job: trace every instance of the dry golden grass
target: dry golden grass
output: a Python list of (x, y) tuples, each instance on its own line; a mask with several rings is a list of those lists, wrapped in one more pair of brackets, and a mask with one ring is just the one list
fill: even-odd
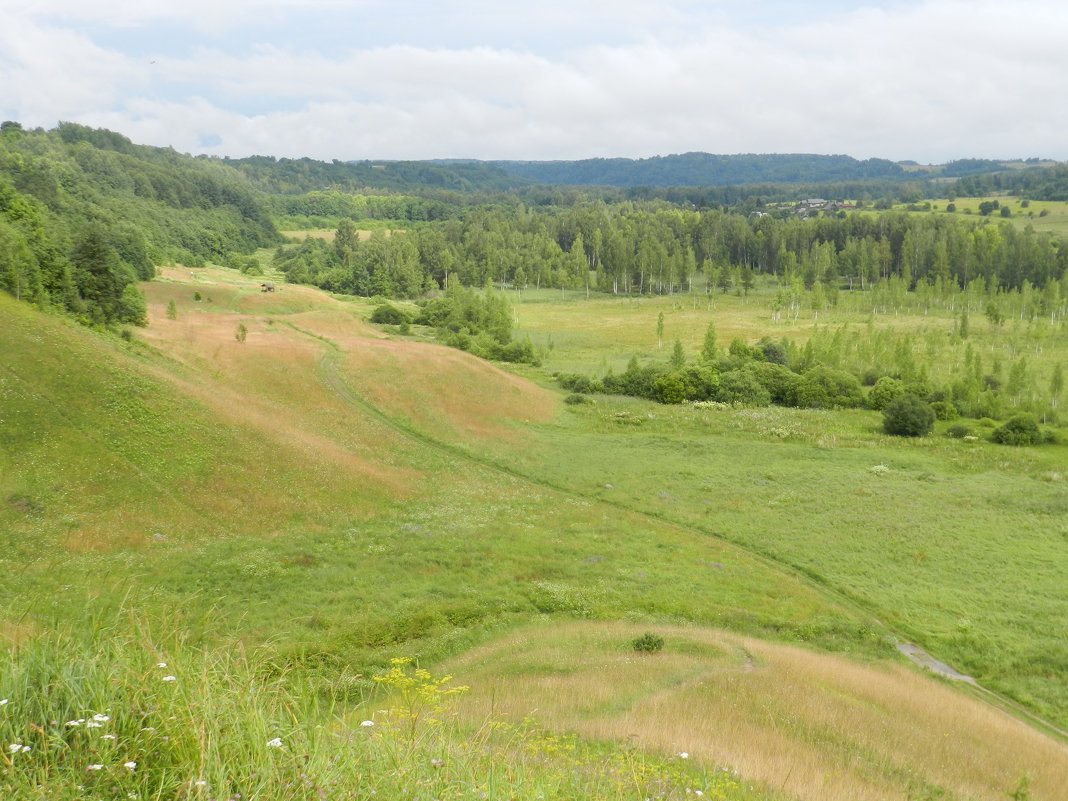
[[(277, 462), (303, 465), (302, 471), (340, 489), (346, 485), (375, 486), (391, 497), (404, 497), (418, 481), (419, 472), (382, 458), (382, 451), (401, 446), (391, 431), (359, 414), (325, 384), (318, 373), (324, 342), (262, 316), (206, 309), (190, 303), (181, 307), (177, 321), (165, 318), (166, 303), (177, 292), (188, 299), (189, 289), (176, 284), (151, 283), (145, 286), (152, 325), (142, 334), (146, 340), (188, 369), (181, 371), (158, 371), (185, 393), (209, 407), (222, 423), (253, 429), (279, 449)], [(213, 493), (216, 504), (231, 505), (237, 495)], [(247, 328), (247, 340), (238, 343), (235, 334), (239, 323)], [(283, 496), (269, 493), (258, 502), (270, 506)], [(330, 299), (318, 293), (317, 299), (328, 304)], [(308, 316), (294, 315), (307, 325)], [(243, 310), (252, 302), (241, 302)]]
[[(419, 492), (423, 479), (419, 445), (353, 401), (362, 398), (388, 415), (433, 428), (435, 433), (463, 438), (511, 435), (513, 421), (546, 419), (556, 411), (556, 396), (460, 351), (427, 344), (391, 341), (363, 320), (363, 306), (339, 301), (315, 289), (280, 284), (275, 293), (260, 292), (259, 281), (224, 269), (163, 269), (162, 279), (144, 285), (151, 325), (138, 335), (169, 358), (154, 367), (155, 374), (208, 408), (221, 424), (243, 432), (275, 455), (261, 470), (239, 458), (210, 491), (191, 486), (180, 488), (196, 500), (202, 514), (210, 518), (247, 520), (269, 534), (295, 514), (325, 524), (374, 512), (378, 500), (401, 500)], [(331, 381), (329, 362), (336, 361), (352, 396)], [(301, 480), (283, 480), (281, 473), (297, 470)], [(234, 337), (240, 324), (248, 331), (244, 343)], [(94, 537), (78, 537), (82, 547), (93, 547)], [(178, 312), (175, 320), (166, 315), (172, 300)], [(286, 490), (270, 490), (273, 484), (287, 484)]]
[(559, 406), (555, 395), (458, 350), (437, 345), (383, 340), (364, 340), (357, 346), (346, 348), (346, 364), (348, 380), (377, 406), (443, 438), (460, 440), (516, 437), (515, 422), (539, 422), (551, 419)]
[(1068, 785), (1068, 749), (1009, 716), (902, 664), (861, 664), (842, 658), (710, 630), (657, 627), (668, 643), (663, 653), (638, 655), (628, 645), (643, 629), (628, 624), (575, 624), (521, 631), (452, 662), (449, 670), (472, 687), (465, 711), (475, 717), (497, 712), (520, 718), (530, 716), (548, 728), (572, 730), (590, 736), (626, 740), (722, 765), (807, 801), (887, 801), (920, 797), (940, 787), (946, 799), (1002, 801), (1024, 775), (1030, 775), (1034, 801), (1055, 801)]

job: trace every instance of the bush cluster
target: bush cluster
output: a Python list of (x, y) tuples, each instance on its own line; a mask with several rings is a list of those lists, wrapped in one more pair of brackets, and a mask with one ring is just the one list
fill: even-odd
[(899, 436), (917, 437), (927, 435), (932, 431), (936, 417), (935, 411), (929, 403), (912, 394), (903, 394), (889, 403), (884, 410), (884, 430), (889, 434)]
[(635, 651), (639, 653), (655, 653), (661, 651), (664, 645), (664, 638), (651, 632), (646, 632), (632, 641), (632, 646)]
[(798, 372), (776, 360), (785, 357), (786, 348), (778, 343), (766, 342), (752, 347), (735, 339), (724, 358), (693, 365), (676, 367), (660, 364), (640, 365), (634, 357), (622, 374), (609, 373), (599, 379), (576, 373), (562, 373), (555, 377), (563, 388), (576, 393), (606, 393), (640, 397), (668, 404), (711, 401), (743, 406), (767, 406), (771, 404), (809, 408), (856, 408), (864, 405), (865, 400), (859, 381), (850, 373), (820, 365)]
[(991, 440), (996, 443), (1015, 446), (1036, 445), (1054, 441), (1053, 432), (1043, 431), (1033, 416), (1026, 414), (1021, 414), (1013, 417), (991, 432)]

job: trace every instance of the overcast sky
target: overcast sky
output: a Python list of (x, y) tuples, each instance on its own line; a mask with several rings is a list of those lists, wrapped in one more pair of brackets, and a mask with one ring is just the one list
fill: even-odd
[(120, 131), (136, 141), (196, 153), (354, 159), (643, 157), (695, 151), (718, 153), (830, 153), (936, 162), (965, 157), (1020, 158), (1036, 156), (1068, 160), (1068, 2), (1064, 0), (800, 0), (540, 0), (528, 4), (471, 0), (0, 0), (0, 118), (51, 129), (60, 119)]

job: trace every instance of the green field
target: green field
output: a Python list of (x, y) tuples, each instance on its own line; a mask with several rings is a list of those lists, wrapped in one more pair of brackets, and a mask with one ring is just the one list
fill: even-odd
[[(959, 198), (948, 199), (944, 198), (930, 200), (930, 210), (914, 213), (929, 213), (962, 215), (968, 218), (982, 219), (979, 207), (981, 203), (997, 201), (1000, 207), (1007, 207), (1012, 215), (1007, 218), (1000, 216), (1000, 208), (992, 213), (986, 218), (995, 223), (1006, 220), (1021, 229), (1031, 226), (1035, 231), (1052, 233), (1061, 236), (1068, 235), (1068, 202), (1062, 201), (1025, 200), (1019, 197), (1006, 195)], [(900, 204), (894, 208), (905, 210), (909, 204)], [(952, 203), (956, 210), (948, 213), (947, 206)]]
[[(630, 359), (665, 361), (677, 337), (692, 361), (712, 320), (721, 343), (786, 337), (855, 370), (887, 360), (909, 360), (937, 383), (952, 380), (970, 349), (989, 366), (1027, 356), (1029, 387), (1018, 402), (1045, 408), (1053, 368), (1068, 361), (1064, 320), (1013, 317), (1015, 298), (1002, 298), (1007, 320), (993, 325), (976, 310), (966, 341), (949, 301), (913, 297), (882, 305), (870, 295), (842, 293), (837, 306), (773, 318), (771, 285), (745, 297), (717, 294), (631, 299), (550, 290), (512, 295), (519, 330), (541, 350), (542, 366), (494, 366), (438, 344), (418, 325), (407, 335), (366, 323), (373, 305), (287, 284), (271, 295), (232, 270), (171, 270), (145, 286), (151, 324), (127, 340), (79, 328), (0, 295), (0, 462), (1, 632), (10, 647), (0, 681), (0, 736), (30, 749), (9, 753), (0, 785), (13, 798), (299, 798), (334, 797), (647, 798), (831, 798), (998, 799), (1018, 790), (1052, 801), (1068, 779), (1066, 750), (1040, 727), (989, 707), (986, 694), (929, 678), (898, 655), (893, 643), (910, 639), (1030, 712), (1068, 729), (1068, 653), (1062, 640), (1068, 609), (1060, 567), (1068, 556), (1066, 445), (1012, 448), (985, 441), (990, 425), (971, 420), (975, 439), (949, 439), (944, 421), (925, 439), (887, 437), (877, 411), (670, 405), (612, 395), (566, 406), (553, 373), (621, 371)], [(864, 735), (885, 723), (888, 742), (908, 741), (910, 728), (945, 733), (938, 745), (884, 750)], [(664, 652), (638, 657), (629, 642), (645, 630), (663, 633)], [(703, 727), (701, 710), (725, 716), (733, 693), (741, 726)], [(108, 714), (113, 740), (65, 723)], [(652, 722), (691, 720), (692, 738)], [(664, 312), (666, 345), (659, 348), (654, 326)], [(428, 676), (390, 661), (414, 657)], [(904, 708), (903, 696), (931, 700)]]

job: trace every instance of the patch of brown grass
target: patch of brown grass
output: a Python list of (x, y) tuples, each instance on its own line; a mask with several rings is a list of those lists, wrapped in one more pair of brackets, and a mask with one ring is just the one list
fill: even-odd
[(668, 642), (662, 654), (638, 655), (628, 645), (642, 629), (627, 624), (578, 624), (523, 631), (455, 660), (449, 670), (473, 687), (466, 711), (476, 716), (505, 712), (518, 719), (531, 714), (541, 725), (640, 744), (668, 752), (685, 752), (809, 801), (888, 801), (913, 797), (941, 788), (945, 799), (1002, 801), (1025, 773), (1031, 777), (1035, 801), (1053, 801), (1068, 783), (1068, 749), (1025, 724), (905, 665), (890, 663), (861, 664), (844, 658), (710, 630), (656, 627)]
[(555, 395), (492, 365), (455, 349), (432, 344), (381, 340), (366, 340), (346, 350), (347, 380), (378, 407), (438, 436), (459, 440), (509, 438), (516, 436), (514, 423), (548, 421), (557, 412), (558, 401)]

